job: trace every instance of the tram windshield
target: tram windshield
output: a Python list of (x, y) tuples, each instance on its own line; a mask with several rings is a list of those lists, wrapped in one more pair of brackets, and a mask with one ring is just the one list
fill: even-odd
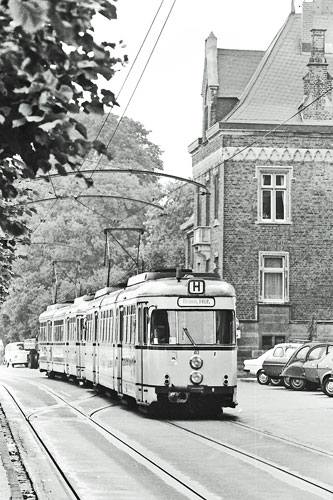
[(151, 343), (158, 344), (208, 344), (219, 344), (230, 345), (235, 344), (236, 339), (235, 316), (233, 310), (211, 310), (207, 311), (185, 310), (166, 310), (158, 309), (152, 312), (151, 323)]

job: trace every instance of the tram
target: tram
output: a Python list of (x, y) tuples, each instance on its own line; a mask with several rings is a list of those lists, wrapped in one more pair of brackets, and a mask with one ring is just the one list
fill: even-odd
[(122, 398), (134, 401), (143, 408), (166, 408), (184, 404), (193, 414), (203, 412), (218, 412), (224, 407), (235, 407), (237, 403), (236, 301), (234, 288), (213, 273), (195, 273), (190, 270), (179, 271), (167, 269), (138, 274), (130, 278), (125, 286), (113, 289), (109, 288), (100, 290), (93, 296), (85, 296), (75, 299), (73, 303), (52, 304), (40, 315), (39, 356), (40, 369), (50, 377), (60, 375), (109, 389)]

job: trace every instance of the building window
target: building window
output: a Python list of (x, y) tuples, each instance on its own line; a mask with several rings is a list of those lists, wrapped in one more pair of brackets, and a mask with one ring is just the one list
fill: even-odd
[(206, 190), (207, 188), (205, 195), (206, 205), (205, 210), (206, 208), (206, 226), (209, 226), (210, 224), (210, 195), (208, 194), (210, 187), (210, 183), (208, 179), (206, 182)]
[(286, 342), (286, 337), (283, 335), (263, 335), (262, 338), (262, 343), (261, 347), (263, 350), (267, 350), (272, 348), (273, 347), (277, 344)]
[(202, 197), (201, 192), (199, 186), (197, 189), (197, 226), (202, 226)]
[(194, 259), (193, 240), (194, 242), (193, 233), (192, 231), (191, 233), (187, 234), (186, 240), (187, 240), (186, 262), (186, 266), (189, 268), (193, 269)]
[(289, 295), (288, 291), (289, 287), (288, 279), (289, 269), (289, 264), (288, 253), (282, 252), (259, 252), (259, 272), (260, 280), (259, 284), (260, 294), (260, 301), (268, 303), (286, 303), (289, 299)]
[(218, 174), (214, 176), (214, 219), (217, 220), (218, 220), (219, 216), (219, 178)]
[(290, 195), (291, 167), (280, 168), (272, 167), (258, 167), (257, 176), (259, 184), (258, 199), (258, 221), (266, 223), (290, 223)]

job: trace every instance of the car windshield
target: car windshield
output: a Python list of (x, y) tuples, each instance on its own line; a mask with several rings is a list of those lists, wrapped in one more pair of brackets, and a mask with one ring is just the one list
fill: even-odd
[(230, 345), (236, 343), (235, 326), (235, 318), (233, 310), (219, 310), (201, 311), (191, 310), (164, 310), (158, 309), (152, 312), (151, 323), (151, 343), (157, 344), (164, 343), (190, 344), (194, 345), (199, 344), (225, 344)]

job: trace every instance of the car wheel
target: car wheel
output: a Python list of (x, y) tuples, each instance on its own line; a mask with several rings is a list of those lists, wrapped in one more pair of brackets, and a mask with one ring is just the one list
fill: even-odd
[(290, 377), (283, 377), (283, 384), (286, 389), (291, 389), (290, 382)]
[(262, 369), (257, 372), (257, 380), (260, 385), (268, 385), (270, 382), (270, 378), (268, 377), (263, 369)]
[(306, 386), (305, 379), (291, 377), (290, 380), (290, 385), (293, 390), (297, 391), (301, 391), (305, 389), (305, 384)]
[(333, 380), (329, 379), (331, 378), (327, 378), (325, 379), (324, 379), (322, 387), (323, 392), (329, 397), (333, 397)]
[(279, 378), (271, 378), (271, 382), (270, 380), (271, 385), (275, 386), (279, 386), (281, 383), (281, 379)]

